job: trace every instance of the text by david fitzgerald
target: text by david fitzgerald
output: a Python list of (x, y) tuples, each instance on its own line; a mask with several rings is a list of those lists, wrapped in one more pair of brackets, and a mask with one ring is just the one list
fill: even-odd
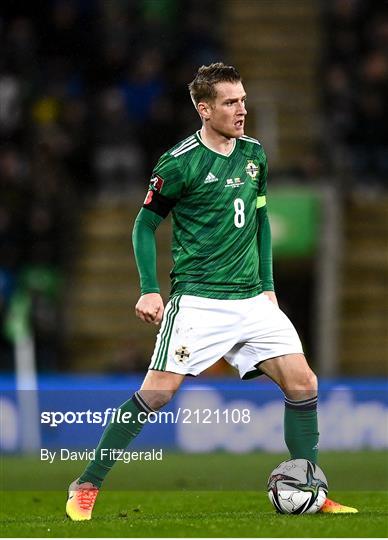
[(52, 464), (54, 460), (67, 461), (77, 461), (88, 460), (105, 459), (120, 461), (124, 463), (129, 463), (132, 461), (163, 461), (163, 449), (154, 449), (147, 451), (127, 451), (123, 450), (102, 448), (98, 450), (98, 454), (96, 449), (90, 450), (86, 449), (81, 451), (74, 451), (64, 448), (53, 451), (42, 447), (40, 454), (41, 461), (46, 461)]

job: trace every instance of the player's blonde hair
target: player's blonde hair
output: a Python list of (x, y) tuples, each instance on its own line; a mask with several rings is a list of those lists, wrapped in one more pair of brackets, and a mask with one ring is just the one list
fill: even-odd
[(193, 81), (188, 86), (191, 98), (195, 107), (202, 101), (210, 102), (214, 101), (217, 95), (215, 87), (216, 84), (222, 82), (239, 82), (242, 80), (240, 74), (234, 66), (228, 66), (221, 62), (216, 63), (213, 63), (208, 66), (203, 65), (199, 69)]

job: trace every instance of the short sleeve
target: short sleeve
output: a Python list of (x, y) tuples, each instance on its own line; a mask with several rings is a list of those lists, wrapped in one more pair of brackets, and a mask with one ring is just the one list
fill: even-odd
[(149, 189), (152, 190), (157, 191), (165, 197), (177, 200), (180, 198), (183, 186), (183, 180), (177, 159), (166, 152), (159, 160), (153, 171)]
[(166, 153), (159, 160), (153, 171), (146, 198), (144, 202), (143, 207), (154, 212), (164, 218), (167, 216), (181, 196), (183, 188), (183, 179), (176, 158)]

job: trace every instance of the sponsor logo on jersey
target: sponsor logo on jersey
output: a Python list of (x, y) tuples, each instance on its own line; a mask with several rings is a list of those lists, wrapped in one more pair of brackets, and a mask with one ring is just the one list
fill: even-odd
[(259, 171), (259, 167), (251, 160), (248, 160), (248, 163), (245, 169), (246, 173), (253, 179), (255, 179)]
[(244, 185), (244, 181), (241, 180), (241, 178), (231, 178), (226, 180), (226, 183), (224, 187), (238, 188), (239, 187), (243, 185)]
[(190, 353), (187, 347), (185, 346), (180, 346), (175, 352), (175, 360), (180, 363), (184, 363), (190, 357)]
[(204, 181), (205, 184), (210, 183), (217, 182), (219, 179), (211, 172), (209, 172), (205, 180)]

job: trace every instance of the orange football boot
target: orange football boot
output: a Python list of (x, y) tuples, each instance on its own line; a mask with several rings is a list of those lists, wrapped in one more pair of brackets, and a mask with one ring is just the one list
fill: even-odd
[(321, 513), (330, 513), (337, 514), (341, 513), (343, 514), (358, 513), (358, 510), (356, 508), (345, 506), (339, 503), (335, 502), (330, 499), (327, 498), (320, 510)]
[(68, 496), (66, 507), (66, 514), (71, 520), (76, 521), (90, 520), (91, 518), (93, 509), (99, 490), (96, 486), (89, 482), (78, 484), (77, 479), (69, 485)]

